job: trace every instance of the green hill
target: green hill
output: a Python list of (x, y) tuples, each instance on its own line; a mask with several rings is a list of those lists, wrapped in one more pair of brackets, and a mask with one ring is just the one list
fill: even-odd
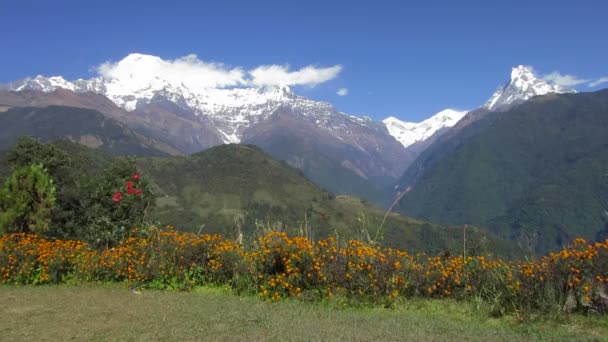
[[(382, 244), (417, 251), (427, 251), (460, 250), (462, 245), (462, 228), (433, 225), (396, 214), (388, 215), (384, 221), (385, 212), (351, 196), (337, 196), (319, 187), (303, 176), (302, 172), (289, 166), (284, 162), (273, 159), (259, 148), (251, 145), (223, 145), (186, 157), (143, 158), (138, 161), (145, 174), (149, 175), (161, 194), (154, 216), (157, 221), (174, 224), (181, 229), (198, 231), (204, 223), (202, 231), (235, 236), (238, 225), (246, 236), (254, 236), (259, 229), (280, 228), (295, 234), (301, 233), (307, 226), (315, 239), (337, 234), (344, 239), (375, 237), (381, 225)], [(471, 248), (491, 250), (506, 254), (511, 250), (510, 246), (489, 234), (476, 228), (470, 228)]]
[(141, 158), (138, 163), (157, 185), (162, 196), (159, 200), (159, 207), (155, 216), (163, 222), (170, 222), (193, 229), (198, 228), (204, 218), (209, 232), (221, 232), (228, 226), (233, 226), (236, 218), (240, 216), (245, 220), (245, 226), (251, 230), (255, 220), (276, 225), (293, 223), (295, 219), (303, 219), (307, 213), (314, 224), (320, 224), (319, 215), (323, 213), (327, 204), (334, 195), (321, 189), (286, 164), (272, 159), (258, 148), (251, 145), (222, 145), (188, 157), (162, 158)]
[(134, 131), (122, 124), (94, 110), (73, 107), (57, 106), (49, 106), (47, 107), (16, 107), (0, 113), (0, 149), (6, 149), (13, 144), (20, 136), (29, 135), (45, 141), (50, 141), (65, 138), (91, 148), (98, 149), (113, 155), (161, 156), (166, 155), (177, 155), (181, 153), (168, 144), (148, 138)]
[(501, 236), (516, 240), (524, 247), (544, 251), (556, 248), (579, 236), (592, 239), (601, 234), (608, 222), (608, 176), (608, 90), (591, 93), (552, 95), (535, 98), (506, 112), (489, 114), (479, 126), (488, 126), (481, 129), (465, 130), (452, 138), (452, 151), (433, 163), (421, 174), (411, 190), (399, 202), (395, 209), (402, 213), (440, 224), (470, 224), (488, 227)]

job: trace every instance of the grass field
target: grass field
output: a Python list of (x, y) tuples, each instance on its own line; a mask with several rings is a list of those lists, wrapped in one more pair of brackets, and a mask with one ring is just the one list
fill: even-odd
[(449, 300), (430, 300), (401, 303), (394, 309), (370, 309), (340, 308), (336, 303), (312, 304), (286, 301), (275, 303), (267, 303), (252, 297), (241, 297), (216, 289), (202, 289), (189, 293), (147, 290), (138, 294), (121, 285), (85, 285), (63, 286), (0, 286), (0, 341), (83, 341), (196, 341), (200, 340), (241, 341), (273, 340), (278, 341), (320, 341), (337, 340), (360, 341), (443, 341), (448, 340), (471, 341), (568, 340), (608, 340), (608, 323), (604, 317), (584, 317), (572, 316), (563, 322), (540, 320), (530, 323), (516, 323), (513, 318), (492, 319), (482, 312), (474, 313), (470, 305)]

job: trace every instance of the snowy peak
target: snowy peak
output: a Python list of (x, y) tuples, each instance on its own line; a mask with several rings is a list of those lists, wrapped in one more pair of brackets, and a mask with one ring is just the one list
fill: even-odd
[[(116, 63), (104, 63), (96, 69), (100, 76), (86, 80), (82, 79), (70, 82), (59, 76), (47, 77), (40, 75), (35, 78), (29, 78), (10, 84), (9, 89), (19, 91), (28, 89), (46, 92), (52, 92), (59, 88), (67, 89), (77, 92), (91, 92), (102, 94), (127, 111), (134, 111), (140, 103), (149, 103), (155, 96), (160, 96), (174, 102), (184, 104), (196, 113), (212, 113), (221, 107), (226, 108), (247, 107), (253, 105), (259, 105), (272, 102), (296, 101), (299, 97), (293, 93), (289, 87), (284, 85), (257, 87), (253, 87), (242, 80), (237, 82), (238, 86), (227, 86), (228, 81), (222, 79), (221, 75), (212, 80), (201, 79), (190, 74), (186, 65), (194, 56), (187, 56), (174, 62), (171, 68), (167, 69), (167, 62), (156, 56), (132, 53)], [(243, 71), (236, 69), (229, 72), (237, 75)]]
[[(8, 89), (18, 91), (29, 89), (46, 92), (52, 92), (58, 89), (67, 89), (79, 93), (91, 92), (105, 96), (118, 106), (130, 112), (142, 109), (157, 100), (166, 100), (191, 113), (216, 129), (225, 143), (239, 143), (246, 129), (268, 118), (279, 108), (287, 107), (308, 120), (342, 139), (347, 139), (354, 126), (366, 126), (368, 122), (360, 118), (352, 117), (337, 111), (331, 104), (312, 100), (295, 94), (288, 85), (278, 85), (258, 86), (245, 79), (243, 70), (239, 68), (227, 69), (217, 73), (213, 64), (204, 64), (193, 55), (170, 61), (166, 61), (156, 56), (133, 53), (115, 63), (104, 63), (96, 69), (100, 76), (89, 79), (80, 79), (70, 82), (59, 76), (30, 78), (9, 84)], [(198, 68), (208, 68), (207, 73), (210, 77), (204, 78), (192, 73), (191, 64), (196, 64)]]
[[(511, 105), (523, 102), (535, 96), (553, 93), (570, 93), (575, 92), (575, 90), (550, 82), (541, 78), (537, 77), (532, 67), (523, 65), (512, 68), (509, 82), (499, 88), (485, 104), (484, 107), (490, 110), (495, 110), (507, 105)], [(458, 121), (463, 118), (468, 111), (458, 111), (450, 109), (446, 109), (423, 121), (418, 123), (405, 122), (393, 117), (386, 118), (383, 122), (391, 135), (397, 139), (403, 146), (407, 147), (417, 142), (423, 141), (429, 138), (438, 131), (442, 129), (454, 126)]]
[(419, 123), (405, 122), (391, 116), (383, 120), (383, 122), (391, 135), (405, 147), (406, 147), (425, 140), (429, 138), (441, 129), (454, 126), (468, 111), (459, 111), (451, 109), (446, 109), (441, 111), (429, 118)]
[(10, 88), (16, 91), (29, 90), (34, 90), (46, 92), (51, 92), (59, 88), (74, 90), (74, 84), (66, 80), (60, 76), (55, 76), (47, 78), (41, 75), (39, 75), (34, 78), (27, 78), (9, 85), (9, 89)]
[(138, 53), (131, 53), (120, 61), (119, 63), (121, 63), (126, 66), (133, 66), (140, 65), (143, 63), (148, 63), (157, 64), (162, 62), (162, 59), (160, 57), (151, 55), (147, 55)]
[(521, 88), (525, 88), (527, 86), (536, 79), (533, 68), (529, 66), (519, 65), (519, 66), (512, 68), (510, 79), (513, 84)]
[(289, 86), (281, 85), (275, 86), (265, 86), (258, 88), (257, 92), (261, 95), (277, 100), (293, 98), (296, 96), (292, 91)]
[(523, 102), (535, 96), (544, 95), (551, 93), (573, 93), (575, 90), (556, 84), (547, 81), (537, 77), (532, 67), (528, 66), (521, 65), (512, 68), (510, 81), (498, 89), (486, 103), (484, 107), (490, 110), (495, 110), (502, 106), (515, 104)]

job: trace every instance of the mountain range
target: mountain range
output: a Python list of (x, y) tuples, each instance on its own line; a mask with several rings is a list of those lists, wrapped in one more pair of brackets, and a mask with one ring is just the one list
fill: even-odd
[[(380, 121), (342, 113), (329, 103), (316, 101), (300, 96), (287, 86), (273, 86), (220, 88), (188, 86), (175, 77), (152, 73), (160, 58), (135, 53), (118, 62), (111, 76), (69, 81), (60, 76), (28, 78), (0, 87), (0, 150), (8, 148), (21, 135), (32, 135), (49, 142), (61, 137), (110, 155), (136, 155), (163, 195), (157, 218), (189, 227), (204, 220), (216, 228), (230, 224), (233, 218), (246, 211), (249, 230), (261, 220), (274, 218), (288, 225), (299, 225), (302, 212), (312, 215), (305, 219), (320, 227), (329, 225), (342, 234), (351, 235), (357, 213), (365, 213), (377, 221), (383, 218), (381, 207), (442, 226), (436, 226), (397, 215), (388, 217), (386, 234), (397, 245), (416, 246), (416, 238), (439, 248), (449, 243), (441, 233), (446, 225), (470, 225), (487, 228), (500, 237), (514, 241), (527, 250), (541, 253), (559, 247), (576, 236), (596, 240), (608, 235), (606, 167), (608, 101), (606, 91), (580, 93), (537, 76), (531, 67), (520, 65), (511, 70), (510, 78), (479, 108), (468, 110), (445, 109), (418, 123), (402, 121), (392, 116)], [(184, 176), (174, 178), (172, 171)]]
[[(117, 63), (111, 76), (69, 81), (60, 76), (27, 78), (7, 85), (0, 92), (0, 107), (61, 105), (86, 108), (96, 110), (115, 120), (139, 134), (171, 146), (181, 153), (190, 154), (222, 144), (247, 143), (259, 146), (276, 158), (287, 161), (291, 166), (301, 169), (311, 180), (336, 193), (356, 195), (383, 206), (389, 206), (391, 190), (418, 156), (457, 123), (469, 117), (468, 111), (446, 109), (419, 123), (404, 122), (392, 117), (379, 121), (347, 114), (339, 111), (329, 103), (316, 101), (297, 95), (287, 86), (223, 88), (188, 86), (178, 78), (154, 73), (155, 66), (163, 61), (159, 57), (132, 53)], [(513, 69), (510, 81), (493, 95), (486, 105), (489, 110), (503, 108), (524, 101), (533, 96), (556, 92), (568, 92), (572, 90), (551, 84), (535, 76), (531, 67), (520, 66)]]

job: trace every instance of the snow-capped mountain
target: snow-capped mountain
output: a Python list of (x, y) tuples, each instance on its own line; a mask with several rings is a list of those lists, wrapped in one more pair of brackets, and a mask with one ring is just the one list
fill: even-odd
[(536, 76), (532, 67), (528, 66), (520, 65), (512, 69), (511, 76), (509, 82), (498, 89), (485, 104), (484, 107), (492, 111), (506, 105), (511, 105), (523, 102), (535, 96), (544, 95), (551, 93), (573, 93), (577, 91), (557, 84), (550, 83)]
[(441, 129), (454, 126), (468, 111), (458, 111), (451, 109), (446, 109), (441, 111), (429, 118), (419, 123), (405, 122), (391, 116), (383, 120), (390, 134), (394, 137), (405, 147), (412, 145), (415, 143), (423, 141), (429, 138)]
[(184, 153), (194, 153), (222, 143), (249, 143), (258, 145), (277, 158), (285, 160), (293, 166), (302, 169), (306, 176), (332, 191), (363, 196), (376, 191), (390, 180), (400, 176), (411, 159), (403, 146), (390, 135), (383, 123), (363, 117), (352, 116), (337, 110), (331, 104), (312, 100), (295, 94), (287, 85), (257, 86), (246, 80), (226, 87), (218, 86), (183, 73), (161, 72), (163, 60), (155, 56), (132, 54), (117, 63), (112, 63), (110, 72), (101, 72), (99, 77), (70, 81), (59, 76), (49, 77), (39, 76), (12, 83), (7, 88), (13, 92), (0, 93), (1, 101), (18, 106), (72, 105), (97, 110), (119, 121), (143, 135), (170, 144)]
[[(510, 81), (498, 89), (484, 105), (483, 108), (493, 111), (500, 108), (505, 108), (509, 106), (523, 102), (535, 96), (544, 95), (551, 93), (573, 93), (577, 91), (557, 84), (551, 83), (536, 76), (532, 67), (528, 66), (521, 65), (512, 68)], [(437, 132), (444, 128), (448, 128), (453, 126), (468, 113), (465, 111), (458, 111), (450, 109), (446, 109), (419, 123), (414, 123), (402, 121), (392, 116), (383, 120), (390, 134), (394, 137), (406, 147), (413, 145), (415, 143), (427, 140)]]
[(333, 131), (342, 139), (348, 138), (348, 124), (366, 125), (368, 120), (340, 113), (331, 104), (311, 100), (294, 94), (288, 86), (248, 87), (240, 88), (188, 87), (178, 79), (152, 73), (156, 64), (164, 62), (159, 57), (139, 54), (131, 54), (116, 64), (110, 77), (98, 77), (86, 80), (82, 79), (71, 82), (60, 76), (47, 77), (39, 76), (22, 80), (9, 85), (11, 90), (19, 91), (28, 89), (46, 92), (52, 92), (59, 88), (71, 90), (78, 93), (91, 92), (104, 95), (117, 105), (130, 112), (156, 99), (161, 98), (169, 101), (213, 124), (221, 135), (224, 143), (237, 143), (241, 141), (244, 130), (259, 122), (264, 120), (281, 106), (289, 107), (301, 114), (309, 117), (320, 127)]

